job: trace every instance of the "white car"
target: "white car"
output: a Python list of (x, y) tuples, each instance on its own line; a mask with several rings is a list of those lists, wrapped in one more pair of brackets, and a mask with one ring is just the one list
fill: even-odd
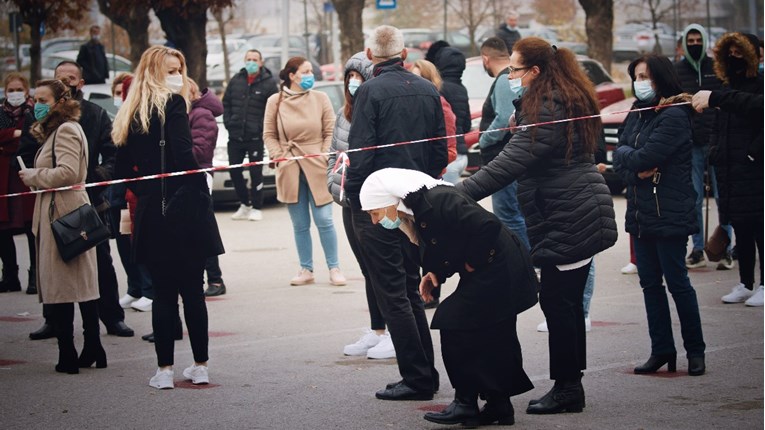
[[(54, 78), (56, 66), (62, 61), (71, 61), (76, 62), (79, 51), (73, 50), (56, 52), (43, 58), (41, 68), (41, 78), (50, 79)], [(124, 72), (132, 72), (132, 66), (130, 60), (118, 55), (106, 53), (109, 70), (109, 82), (117, 75)]]
[[(215, 66), (223, 67), (223, 45), (220, 39), (221, 38), (207, 39), (207, 50), (206, 65), (208, 68)], [(228, 50), (230, 64), (231, 62), (231, 55), (238, 51), (242, 46), (246, 44), (246, 40), (238, 38), (227, 38), (226, 43)]]

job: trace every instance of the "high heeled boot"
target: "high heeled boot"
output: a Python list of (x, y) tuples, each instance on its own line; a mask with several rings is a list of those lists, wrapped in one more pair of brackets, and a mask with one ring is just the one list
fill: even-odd
[(668, 353), (670, 354), (651, 355), (649, 359), (642, 365), (634, 368), (634, 374), (643, 374), (654, 373), (666, 364), (668, 368), (668, 372), (676, 372), (676, 353)]
[(79, 304), (82, 316), (83, 324), (84, 345), (78, 360), (78, 367), (85, 368), (91, 367), (95, 362), (96, 368), (107, 368), (107, 357), (100, 340), (100, 329), (97, 300), (87, 301)]
[(480, 412), (479, 420), (481, 425), (489, 425), (496, 422), (500, 425), (514, 425), (514, 409), (508, 395), (499, 395), (491, 394), (486, 396), (486, 403)]
[(58, 341), (59, 357), (58, 362), (55, 367), (56, 371), (62, 373), (75, 374), (79, 373), (77, 353), (74, 343), (73, 336), (73, 332), (74, 308), (73, 303), (63, 303), (50, 305), (51, 318), (54, 332)]
[(457, 389), (453, 402), (442, 411), (437, 413), (431, 412), (425, 414), (424, 419), (431, 422), (448, 425), (453, 424), (462, 424), (467, 428), (472, 428), (476, 427), (480, 424), (478, 407), (477, 402), (478, 394), (460, 392)]
[(556, 380), (556, 381), (551, 391), (537, 401), (530, 402), (526, 412), (529, 414), (552, 414), (564, 412), (573, 412), (577, 413), (581, 412), (585, 406), (585, 396), (580, 374), (580, 377), (564, 380)]

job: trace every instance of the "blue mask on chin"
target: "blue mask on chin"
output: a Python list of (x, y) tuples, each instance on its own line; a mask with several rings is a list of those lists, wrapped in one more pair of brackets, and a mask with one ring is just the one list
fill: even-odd
[(395, 220), (390, 220), (386, 215), (379, 222), (381, 226), (387, 229), (392, 230), (399, 228), (401, 224), (401, 219), (397, 216)]

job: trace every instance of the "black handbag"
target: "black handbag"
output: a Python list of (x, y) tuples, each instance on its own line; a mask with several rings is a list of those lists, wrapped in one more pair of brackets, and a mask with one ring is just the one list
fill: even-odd
[[(49, 208), (49, 217), (54, 238), (63, 262), (68, 262), (83, 253), (110, 238), (110, 233), (106, 226), (104, 225), (95, 209), (87, 203), (53, 221), (53, 217), (55, 202), (55, 191), (53, 191)], [(56, 168), (55, 145), (55, 132), (52, 147), (52, 154), (53, 168)]]

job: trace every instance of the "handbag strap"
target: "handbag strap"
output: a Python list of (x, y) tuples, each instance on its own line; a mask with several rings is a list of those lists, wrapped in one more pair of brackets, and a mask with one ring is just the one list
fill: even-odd
[[(56, 192), (53, 190), (48, 210), (49, 217), (49, 221), (52, 225), (53, 219), (54, 205)], [(54, 132), (51, 151), (52, 159), (52, 168), (56, 168), (55, 142), (55, 140), (57, 135), (58, 127)]]
[(160, 149), (160, 157), (161, 165), (160, 167), (162, 176), (160, 177), (161, 187), (161, 210), (163, 217), (166, 216), (166, 187), (164, 174), (165, 172), (165, 145), (166, 147), (165, 134), (164, 121), (160, 119), (161, 125), (161, 135), (159, 143)]

